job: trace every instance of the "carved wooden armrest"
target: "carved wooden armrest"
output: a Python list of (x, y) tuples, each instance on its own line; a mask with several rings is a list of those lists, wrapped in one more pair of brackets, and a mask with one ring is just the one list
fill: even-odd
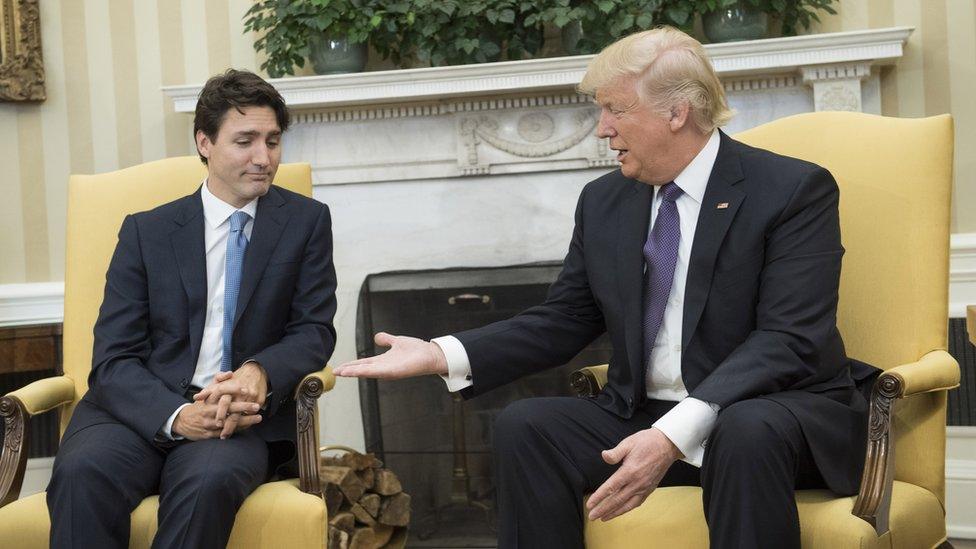
[(942, 349), (925, 354), (918, 362), (897, 366), (881, 374), (875, 383), (872, 393), (870, 407), (868, 440), (864, 471), (858, 496), (851, 513), (872, 525), (879, 536), (889, 530), (889, 514), (894, 475), (894, 436), (891, 419), (894, 400), (934, 391), (946, 391), (958, 386), (960, 377), (959, 366), (953, 357)]
[(608, 364), (586, 367), (574, 371), (571, 375), (571, 385), (577, 396), (582, 397), (595, 397), (601, 390), (607, 381)]
[(74, 382), (67, 377), (60, 376), (38, 380), (6, 395), (0, 401), (0, 416), (4, 421), (5, 431), (2, 450), (0, 450), (0, 508), (18, 499), (26, 467), (29, 426), (28, 420), (31, 416), (45, 412), (62, 405), (70, 403), (74, 400), (75, 392)]
[(332, 373), (330, 366), (322, 370), (308, 375), (300, 382), (295, 392), (296, 410), (297, 445), (300, 481), (300, 489), (306, 493), (321, 496), (321, 484), (319, 476), (318, 457), (318, 423), (317, 400), (322, 393), (331, 390), (335, 384), (335, 377)]

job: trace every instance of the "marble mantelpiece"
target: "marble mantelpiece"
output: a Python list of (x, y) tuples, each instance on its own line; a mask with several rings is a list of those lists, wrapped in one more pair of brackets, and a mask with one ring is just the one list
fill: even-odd
[[(331, 206), (339, 287), (336, 325), (339, 335), (333, 364), (355, 357), (355, 316), (358, 291), (366, 274), (393, 270), (506, 265), (563, 258), (571, 233), (576, 199), (583, 185), (616, 165), (605, 141), (595, 137), (596, 109), (574, 90), (591, 56), (273, 80), (293, 112), (294, 125), (286, 135), (283, 161), (312, 163), (316, 198)], [(879, 67), (896, 63), (912, 28), (901, 27), (705, 46), (738, 116), (725, 128), (731, 134), (783, 116), (817, 110), (855, 110), (880, 113)], [(321, 400), (323, 441), (362, 447), (363, 437), (356, 381), (343, 380)], [(179, 112), (192, 113), (201, 85), (164, 87)]]

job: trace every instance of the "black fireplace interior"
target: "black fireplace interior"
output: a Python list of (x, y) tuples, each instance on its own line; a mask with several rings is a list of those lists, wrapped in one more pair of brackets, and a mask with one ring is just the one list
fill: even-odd
[[(611, 353), (607, 336), (599, 338), (566, 365), (536, 374), (467, 401), (453, 399), (442, 380), (434, 376), (396, 381), (360, 380), (366, 450), (377, 454), (400, 478), (406, 492), (412, 496), (411, 547), (471, 547), (494, 546), (494, 495), (491, 458), (492, 429), (495, 416), (510, 402), (534, 396), (570, 396), (570, 372), (582, 366), (606, 363)], [(374, 345), (372, 335), (378, 331), (429, 339), (504, 319), (542, 301), (562, 266), (559, 261), (505, 267), (388, 272), (368, 276), (362, 286), (357, 314), (357, 356), (372, 356), (385, 350)]]

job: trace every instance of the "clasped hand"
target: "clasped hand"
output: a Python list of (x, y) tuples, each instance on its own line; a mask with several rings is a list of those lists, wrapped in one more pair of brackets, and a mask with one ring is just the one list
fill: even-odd
[(621, 464), (613, 475), (591, 494), (586, 503), (589, 520), (609, 520), (625, 513), (639, 506), (658, 485), (671, 465), (682, 456), (680, 451), (659, 429), (651, 428), (636, 433), (622, 440), (616, 447), (602, 452), (602, 457), (607, 464)]
[(262, 367), (254, 362), (249, 362), (233, 372), (220, 372), (214, 378), (213, 382), (196, 395), (192, 404), (181, 409), (173, 425), (173, 432), (191, 440), (196, 440), (219, 437), (224, 440), (237, 431), (246, 429), (260, 422), (263, 418), (258, 413), (265, 402), (267, 394), (267, 377)]

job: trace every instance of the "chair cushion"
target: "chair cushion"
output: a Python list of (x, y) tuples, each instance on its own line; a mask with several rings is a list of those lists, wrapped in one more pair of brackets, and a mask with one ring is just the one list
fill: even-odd
[[(324, 501), (320, 498), (300, 491), (297, 479), (263, 484), (246, 499), (236, 518), (228, 547), (238, 549), (262, 547), (325, 548), (327, 515)], [(44, 493), (40, 493), (16, 501), (0, 509), (0, 539), (5, 547), (32, 548), (47, 548), (50, 524)], [(158, 495), (144, 499), (131, 516), (130, 548), (149, 548), (157, 527)]]
[[(946, 539), (944, 511), (937, 497), (924, 488), (896, 481), (894, 485), (890, 516), (890, 532), (879, 538), (869, 524), (850, 514), (856, 497), (837, 497), (827, 490), (806, 490), (796, 492), (801, 525), (801, 542), (803, 547), (844, 548), (914, 548), (935, 547)], [(587, 548), (627, 549), (647, 547), (649, 539), (657, 547), (708, 548), (708, 533), (702, 509), (701, 489), (696, 487), (669, 487), (656, 490), (641, 507), (608, 522), (588, 522), (584, 528)]]

